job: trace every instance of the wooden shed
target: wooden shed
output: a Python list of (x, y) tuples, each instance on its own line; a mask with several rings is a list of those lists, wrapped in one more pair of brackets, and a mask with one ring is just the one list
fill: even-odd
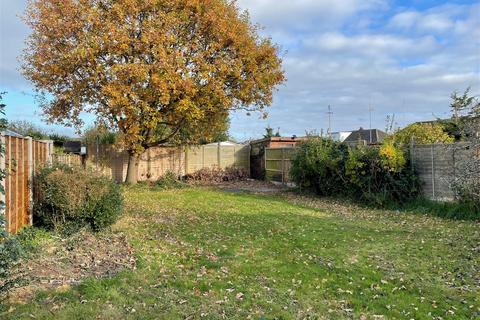
[(250, 159), (251, 177), (254, 179), (265, 179), (265, 148), (292, 148), (296, 147), (299, 143), (305, 140), (307, 138), (292, 136), (294, 137), (274, 137), (261, 139), (250, 142), (251, 148)]

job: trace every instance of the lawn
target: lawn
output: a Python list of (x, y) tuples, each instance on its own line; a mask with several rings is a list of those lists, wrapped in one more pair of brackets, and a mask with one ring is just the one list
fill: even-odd
[(31, 303), (12, 306), (10, 312), (2, 315), (7, 318), (110, 319), (132, 318), (139, 319), (351, 319), (478, 319), (480, 315), (480, 225), (470, 222), (457, 222), (419, 215), (369, 210), (284, 194), (273, 195), (226, 191), (203, 187), (169, 190), (152, 189), (144, 185), (125, 189), (127, 208), (125, 216), (115, 225), (114, 230), (126, 234), (138, 261), (136, 270), (124, 271), (108, 279), (91, 279), (72, 289), (39, 293)]

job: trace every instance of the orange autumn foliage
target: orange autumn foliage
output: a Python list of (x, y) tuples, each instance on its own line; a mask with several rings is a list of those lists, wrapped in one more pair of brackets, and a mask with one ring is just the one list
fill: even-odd
[(124, 148), (136, 156), (151, 145), (189, 143), (212, 136), (233, 110), (258, 111), (264, 116), (276, 87), (285, 81), (278, 48), (270, 39), (259, 36), (257, 27), (250, 22), (248, 14), (240, 10), (235, 1), (219, 0), (30, 0), (24, 19), (33, 30), (23, 56), (23, 73), (45, 98), (42, 109), (50, 121), (67, 125), (82, 126), (81, 112), (92, 113), (101, 121), (120, 131)]

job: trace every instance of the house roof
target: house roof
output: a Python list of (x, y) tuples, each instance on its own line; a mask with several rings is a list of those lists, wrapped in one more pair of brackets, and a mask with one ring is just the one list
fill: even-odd
[(249, 143), (254, 144), (266, 142), (298, 142), (303, 141), (307, 139), (307, 137), (298, 137), (294, 136), (292, 137), (276, 137), (264, 138), (252, 141)]
[(352, 142), (365, 141), (369, 144), (372, 143), (372, 144), (384, 142), (383, 141), (386, 135), (386, 133), (378, 129), (366, 129), (360, 128), (360, 129), (352, 132), (344, 141), (345, 142)]

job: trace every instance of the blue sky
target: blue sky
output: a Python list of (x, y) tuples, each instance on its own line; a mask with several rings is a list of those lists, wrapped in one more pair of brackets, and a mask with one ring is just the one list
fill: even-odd
[[(333, 109), (333, 130), (348, 130), (369, 126), (368, 107), (373, 106), (373, 126), (384, 129), (386, 116), (394, 114), (399, 127), (416, 121), (448, 116), (450, 93), (455, 90), (462, 91), (470, 85), (474, 94), (480, 94), (480, 1), (432, 1), (418, 0), (402, 1), (380, 0), (238, 0), (239, 5), (250, 12), (252, 20), (264, 27), (262, 33), (271, 37), (283, 49), (284, 67), (289, 82), (279, 88), (267, 119), (263, 121), (254, 115), (249, 117), (241, 113), (233, 114), (231, 133), (240, 140), (261, 136), (266, 126), (279, 127), (284, 135), (302, 135), (306, 131), (326, 129), (328, 125), (327, 109), (330, 104)], [(36, 105), (33, 88), (21, 76), (17, 59), (29, 31), (17, 16), (24, 10), (26, 0), (0, 0), (0, 91), (6, 91), (7, 115), (10, 120), (28, 120), (47, 126), (41, 122), (41, 112)], [(54, 126), (55, 131), (73, 134), (73, 130)], [(92, 121), (93, 117), (89, 115), (87, 122)]]

